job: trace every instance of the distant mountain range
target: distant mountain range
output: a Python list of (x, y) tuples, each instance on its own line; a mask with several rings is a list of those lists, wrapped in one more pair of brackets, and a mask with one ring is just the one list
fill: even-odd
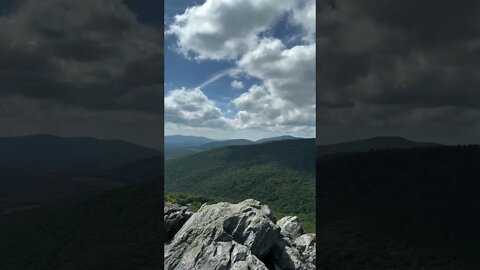
[(22, 137), (0, 138), (0, 250), (5, 251), (0, 254), (1, 269), (34, 269), (38, 270), (61, 269), (161, 269), (163, 249), (162, 239), (163, 175), (163, 157), (162, 152), (118, 140), (103, 140), (92, 138), (69, 138), (46, 135), (35, 135)]
[(84, 137), (62, 137), (50, 135), (33, 135), (31, 136), (7, 137), (0, 138), (0, 167), (8, 167), (13, 170), (25, 172), (83, 173), (99, 171), (126, 164), (141, 159), (162, 155), (160, 151), (119, 140), (107, 140)]
[(288, 140), (295, 139), (300, 139), (300, 138), (287, 135), (274, 137), (265, 138), (255, 141), (243, 139), (215, 140), (203, 137), (193, 136), (174, 135), (172, 136), (165, 136), (165, 158), (171, 158), (189, 155), (203, 151), (227, 146), (242, 145), (246, 145), (264, 143), (274, 141)]
[(82, 137), (71, 138), (48, 135), (31, 135), (33, 136), (10, 137), (0, 138), (0, 213), (23, 207), (31, 207), (69, 198), (78, 194), (101, 192), (127, 184), (147, 180), (161, 176), (163, 167), (163, 154), (159, 151), (119, 140), (106, 140)]
[(197, 136), (174, 135), (173, 135), (169, 135), (171, 136), (165, 136), (164, 139), (164, 144), (166, 149), (177, 148), (184, 148), (197, 147), (207, 143), (214, 142), (215, 140), (203, 137)]
[(380, 136), (371, 138), (351, 141), (340, 143), (324, 145), (317, 145), (317, 156), (324, 156), (332, 154), (346, 153), (361, 152), (366, 152), (371, 150), (388, 149), (422, 148), (431, 147), (437, 147), (442, 145), (440, 144), (428, 142), (418, 142), (409, 140), (401, 137), (389, 136)]
[[(479, 146), (459, 147), (441, 146), (437, 144), (415, 142), (396, 137), (379, 137), (337, 144), (316, 146), (314, 139), (295, 139), (243, 145), (228, 145), (165, 161), (166, 191), (239, 200), (245, 197), (255, 197), (270, 205), (274, 212), (283, 214), (295, 211), (309, 230), (313, 230), (315, 208), (320, 222), (317, 227), (318, 266), (327, 269), (356, 269), (360, 266), (365, 269), (435, 269), (448, 265), (455, 269), (479, 269), (478, 254), (480, 239), (478, 231), (479, 196), (480, 188), (478, 183), (480, 152)], [(163, 174), (162, 157), (157, 150), (152, 155), (101, 169), (94, 173), (101, 176), (92, 177), (91, 173), (43, 174), (52, 184), (52, 192), (62, 193), (61, 182), (80, 181), (88, 194), (29, 210), (30, 205), (19, 205), (25, 210), (0, 214), (0, 260), (5, 269), (82, 269), (99, 268), (131, 269), (132, 264), (138, 269), (158, 269), (162, 264), (159, 254), (163, 254), (161, 215), (156, 214), (161, 207), (163, 179), (146, 180)], [(17, 191), (45, 179), (31, 174), (30, 182), (15, 178)], [(100, 182), (112, 190), (94, 194), (88, 191)], [(0, 162), (0, 173), (11, 169), (6, 159)], [(0, 196), (4, 196), (7, 190), (0, 186)], [(315, 190), (319, 204), (314, 206)], [(93, 140), (101, 144), (109, 142)], [(315, 166), (318, 177), (315, 181)]]

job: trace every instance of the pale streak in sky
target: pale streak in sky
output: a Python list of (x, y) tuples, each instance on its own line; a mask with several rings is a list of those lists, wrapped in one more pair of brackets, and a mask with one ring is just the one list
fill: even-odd
[(204, 82), (195, 88), (202, 89), (206, 86), (224, 77), (225, 76), (233, 76), (238, 75), (242, 71), (237, 68), (230, 68), (232, 69), (227, 69), (218, 73), (215, 74), (208, 79)]

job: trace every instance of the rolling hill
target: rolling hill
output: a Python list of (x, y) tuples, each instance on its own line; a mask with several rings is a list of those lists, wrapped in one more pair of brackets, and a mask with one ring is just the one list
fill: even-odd
[(289, 135), (273, 137), (264, 138), (259, 140), (254, 141), (245, 139), (240, 139), (218, 140), (217, 141), (202, 137), (188, 136), (174, 135), (176, 136), (165, 136), (165, 155), (167, 159), (190, 155), (203, 151), (228, 146), (243, 145), (258, 144), (276, 141), (290, 140), (295, 139), (301, 139), (301, 138), (290, 136)]
[[(0, 213), (22, 210), (22, 209), (36, 207), (82, 194), (103, 192), (136, 181), (148, 180), (160, 176), (163, 166), (162, 152), (130, 143), (116, 140), (103, 140), (92, 138), (68, 138), (49, 135), (34, 135), (32, 136), (0, 138)], [(131, 164), (125, 169), (126, 164)]]
[(207, 143), (200, 146), (198, 147), (203, 150), (208, 150), (223, 147), (227, 146), (244, 145), (248, 145), (253, 143), (254, 142), (249, 140), (243, 139), (231, 139), (233, 140), (228, 140), (218, 141)]
[(158, 156), (161, 152), (156, 150), (123, 141), (115, 140), (107, 140), (83, 137), (61, 137), (50, 135), (31, 135), (33, 136), (7, 137), (0, 138), (0, 163), (2, 167), (7, 167), (13, 170), (25, 172), (85, 173), (108, 169), (148, 157)]
[(314, 217), (315, 163), (315, 139), (297, 139), (239, 146), (229, 146), (215, 149), (187, 156), (165, 161), (165, 188), (167, 193), (181, 193), (226, 199), (236, 201), (251, 198), (259, 200), (269, 205), (279, 214), (293, 214), (298, 215), (305, 220), (313, 231)]
[(480, 146), (445, 146), (439, 147), (379, 150), (317, 159), (317, 236), (318, 262), (318, 266), (327, 269), (480, 269), (480, 261), (477, 256), (480, 251), (480, 233), (478, 229), (480, 222), (480, 184), (478, 176), (480, 172)]
[(99, 173), (100, 176), (106, 177), (110, 179), (115, 179), (120, 180), (127, 183), (135, 183), (155, 178), (159, 178), (163, 177), (163, 166), (164, 160), (163, 156), (157, 156), (153, 157), (139, 160), (123, 165), (106, 170)]
[(260, 139), (254, 142), (257, 143), (262, 143), (276, 141), (288, 140), (301, 139), (301, 138), (296, 137), (288, 135), (282, 135), (284, 136), (271, 137)]
[[(0, 138), (0, 148), (12, 151), (14, 155), (8, 155), (3, 151), (0, 166), (0, 268), (8, 270), (79, 269), (160, 269), (162, 265), (163, 246), (162, 242), (163, 222), (161, 215), (163, 204), (163, 157), (161, 152), (120, 141), (101, 140), (90, 138), (62, 138), (46, 135), (21, 138)], [(99, 162), (93, 168), (85, 167), (94, 162)], [(28, 147), (32, 147), (32, 154), (27, 151)], [(49, 164), (54, 159), (54, 167)]]
[(317, 145), (317, 156), (324, 156), (334, 154), (347, 153), (362, 152), (366, 152), (371, 150), (386, 149), (393, 149), (416, 148), (421, 148), (442, 146), (439, 144), (427, 142), (418, 142), (409, 140), (401, 137), (387, 136), (379, 136), (381, 137), (376, 137), (339, 143), (324, 145)]
[(193, 148), (207, 143), (214, 142), (215, 140), (203, 137), (197, 136), (172, 135), (164, 137), (165, 149), (174, 148)]

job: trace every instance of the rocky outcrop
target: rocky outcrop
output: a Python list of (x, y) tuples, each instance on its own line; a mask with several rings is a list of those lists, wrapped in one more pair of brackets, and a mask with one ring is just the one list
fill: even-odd
[(281, 234), (286, 237), (293, 240), (305, 233), (304, 232), (303, 228), (300, 223), (297, 217), (295, 216), (286, 216), (279, 220), (277, 223), (281, 230)]
[(304, 234), (298, 237), (294, 240), (293, 244), (306, 260), (309, 263), (315, 265), (316, 263), (316, 234), (310, 233), (306, 234)]
[(237, 204), (221, 203), (210, 205), (203, 205), (196, 213), (192, 215), (175, 235), (171, 241), (165, 245), (165, 269), (169, 270), (178, 269), (315, 269), (315, 234), (303, 234), (303, 230), (296, 217), (287, 217), (278, 222), (268, 207), (257, 201), (249, 199)]
[(172, 240), (175, 235), (186, 222), (193, 214), (187, 207), (177, 205), (173, 204), (165, 203), (164, 208), (164, 228), (166, 236), (166, 241), (169, 242)]
[(315, 252), (315, 238), (313, 238), (313, 254), (311, 253), (312, 249), (311, 247), (312, 242), (308, 240), (312, 240), (309, 236), (315, 236), (315, 234), (304, 234), (304, 230), (297, 217), (295, 216), (285, 216), (277, 222), (277, 227), (279, 225), (281, 237), (275, 241), (274, 252), (276, 255), (275, 265), (276, 263), (276, 269), (315, 269), (315, 259), (316, 261)]

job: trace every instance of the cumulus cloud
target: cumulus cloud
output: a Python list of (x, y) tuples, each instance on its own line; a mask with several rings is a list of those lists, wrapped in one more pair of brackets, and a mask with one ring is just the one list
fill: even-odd
[(236, 80), (235, 80), (231, 82), (231, 87), (235, 89), (243, 89), (244, 87), (244, 86), (243, 82)]
[(238, 66), (249, 75), (261, 79), (270, 92), (278, 98), (288, 100), (300, 107), (307, 105), (313, 105), (315, 102), (315, 44), (295, 46), (287, 49), (280, 39), (267, 38), (262, 40), (258, 46), (244, 55), (238, 62)]
[(316, 0), (308, 0), (306, 1), (298, 1), (297, 6), (293, 10), (292, 15), (292, 19), (294, 23), (301, 25), (304, 29), (306, 33), (303, 39), (308, 42), (312, 42), (315, 40), (316, 26)]
[(226, 122), (222, 112), (213, 101), (209, 100), (207, 96), (199, 89), (187, 89), (183, 88), (170, 91), (165, 98), (164, 105), (165, 103), (165, 121), (175, 123), (199, 127), (205, 126), (206, 127), (225, 127)]
[(239, 111), (235, 122), (240, 128), (263, 127), (261, 126), (272, 127), (284, 127), (307, 126), (314, 126), (315, 117), (315, 105), (298, 107), (295, 103), (278, 97), (270, 92), (265, 86), (253, 85), (248, 92), (244, 93), (232, 101), (236, 106)]
[[(286, 0), (279, 1), (207, 0), (204, 4), (188, 8), (183, 14), (177, 15), (166, 33), (176, 37), (178, 49), (185, 55), (194, 57), (200, 60), (227, 60), (233, 63), (235, 72), (260, 80), (247, 91), (229, 102), (236, 110), (235, 116), (227, 118), (225, 112), (220, 109), (214, 110), (223, 114), (223, 123), (228, 123), (227, 127), (235, 129), (263, 128), (273, 130), (293, 130), (299, 127), (310, 130), (315, 124), (315, 42), (314, 38), (315, 28), (315, 1), (309, 0), (296, 1)], [(282, 18), (287, 18), (286, 23), (301, 26), (304, 44), (288, 47), (279, 38), (271, 37), (266, 33)], [(235, 80), (230, 83), (233, 88), (240, 89), (244, 88), (243, 82)], [(192, 125), (201, 125), (201, 124), (183, 121)], [(213, 76), (215, 80), (224, 73)], [(199, 95), (190, 90), (191, 95)], [(175, 119), (171, 118), (166, 121), (172, 121)], [(198, 122), (203, 123), (203, 118)]]
[(263, 1), (249, 0), (207, 0), (204, 4), (197, 6), (190, 7), (182, 14), (175, 16), (175, 21), (168, 29), (167, 34), (172, 34), (176, 36), (178, 40), (177, 44), (180, 51), (185, 54), (192, 53), (199, 59), (212, 59), (216, 60), (227, 59), (234, 59), (256, 46), (259, 34), (265, 31), (283, 14), (292, 8), (295, 1), (287, 0), (267, 0)]

